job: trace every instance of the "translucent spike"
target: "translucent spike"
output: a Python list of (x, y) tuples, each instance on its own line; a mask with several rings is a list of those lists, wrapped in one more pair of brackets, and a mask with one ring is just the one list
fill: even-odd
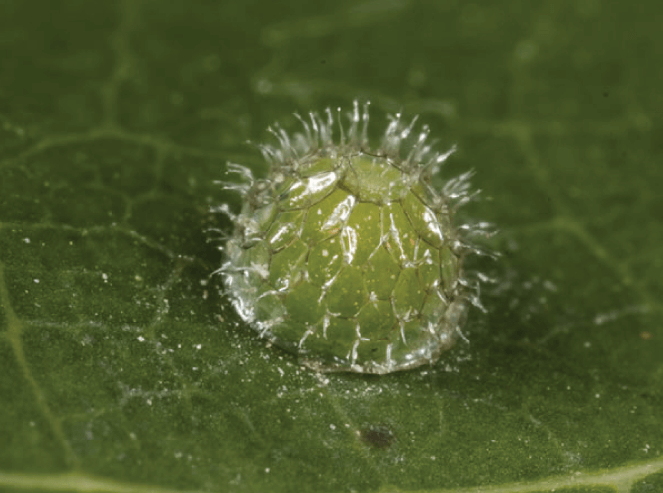
[[(431, 145), (423, 145), (418, 151), (416, 156), (414, 158), (416, 162), (420, 162), (424, 160), (426, 156), (430, 154), (431, 149)], [(431, 160), (429, 160), (430, 164)]]
[(214, 207), (210, 209), (212, 213), (221, 213), (226, 215), (231, 221), (236, 222), (238, 216), (232, 212), (230, 210), (228, 204), (224, 203), (216, 207)]
[(271, 150), (273, 157), (274, 162), (278, 163), (282, 163), (285, 161), (284, 158), (283, 153), (281, 149), (273, 148), (271, 148)]
[(449, 156), (456, 152), (456, 147), (454, 144), (447, 152), (443, 153), (435, 153), (432, 159), (433, 162), (432, 167), (432, 173), (436, 175), (439, 171), (443, 163), (447, 160)]
[[(471, 304), (480, 310), (484, 313), (487, 313), (487, 310), (483, 305), (480, 300), (480, 298), (478, 294), (469, 294), (468, 298)], [(478, 284), (477, 286), (477, 292), (478, 290)]]
[(454, 210), (456, 210), (466, 204), (477, 198), (480, 192), (480, 190), (476, 190), (470, 194), (465, 194), (459, 195), (455, 205)]
[(389, 116), (390, 121), (384, 134), (382, 143), (381, 147), (388, 153), (392, 153), (398, 149), (400, 144), (400, 141), (398, 137), (399, 126), (400, 124), (399, 117), (399, 113), (395, 116), (397, 117)]
[(290, 139), (288, 135), (285, 131), (284, 129), (279, 126), (278, 129), (279, 135), (279, 139), (284, 150), (288, 149), (292, 149)]
[(495, 227), (493, 223), (487, 222), (480, 222), (475, 225), (477, 229), (479, 229), (483, 231), (487, 230), (491, 230), (492, 231)]
[(456, 177), (448, 180), (445, 184), (443, 188), (443, 192), (448, 196), (452, 198), (457, 198), (461, 196), (466, 194), (469, 189), (469, 179), (473, 174), (472, 170)]
[(399, 118), (389, 117), (390, 121), (385, 132), (385, 137), (386, 137), (391, 140), (397, 135), (399, 124), (400, 123), (398, 119)]
[(311, 130), (309, 124), (303, 119), (299, 113), (294, 113), (294, 116), (299, 120), (303, 127), (306, 135), (307, 140), (310, 142), (311, 140)]
[(349, 114), (349, 119), (351, 123), (351, 126), (349, 131), (350, 141), (353, 145), (357, 143), (357, 129), (359, 121), (360, 121), (359, 104), (357, 100), (353, 100), (353, 110), (351, 114)]
[(230, 162), (227, 162), (227, 173), (234, 173), (238, 174), (247, 181), (252, 184), (255, 181), (254, 176), (250, 168), (242, 165)]
[(494, 284), (497, 283), (497, 279), (484, 274), (485, 273), (477, 272), (476, 275), (479, 280), (484, 283), (490, 284)]
[(460, 328), (460, 326), (456, 326), (456, 332), (461, 339), (468, 344), (470, 343), (469, 339), (465, 336), (463, 332)]
[(279, 136), (277, 132), (272, 126), (268, 126), (267, 131), (273, 135), (278, 141), (279, 137)]
[[(422, 148), (425, 148), (424, 144), (430, 131), (429, 127), (426, 125), (424, 125), (415, 143), (407, 156), (406, 161), (412, 161), (419, 162), (423, 156), (422, 152)], [(408, 134), (411, 130), (413, 125), (417, 118), (415, 118), (412, 123), (408, 131)]]
[[(411, 132), (415, 124), (418, 119), (418, 116), (414, 116), (410, 124), (401, 131), (401, 133), (400, 138), (403, 140), (407, 138)], [(397, 115), (400, 117), (400, 114)]]
[(442, 153), (438, 155), (437, 154), (436, 161), (437, 164), (441, 164), (445, 162), (449, 156), (456, 152), (457, 149), (455, 144), (445, 153)]
[[(225, 242), (232, 237), (227, 231), (219, 228), (209, 228), (204, 231), (208, 236), (207, 242), (216, 241), (221, 241)], [(219, 248), (222, 249), (223, 245), (219, 245)], [(211, 238), (212, 235), (216, 236), (215, 238)], [(214, 212), (211, 208), (209, 212)]]
[(343, 149), (344, 148), (346, 144), (346, 138), (343, 126), (343, 124), (341, 116), (341, 109), (339, 106), (337, 109), (337, 119), (340, 135), (340, 145)]
[(320, 131), (316, 117), (316, 113), (310, 112), (309, 117), (311, 121), (311, 125), (313, 130), (313, 137), (312, 142), (314, 142), (316, 148), (320, 137)]
[(435, 291), (436, 294), (444, 304), (449, 304), (449, 300), (448, 299), (442, 292), (438, 287)]
[(267, 144), (262, 144), (258, 146), (258, 147), (266, 161), (271, 164), (278, 163), (279, 161), (279, 154), (276, 149), (272, 146)]
[(361, 145), (365, 147), (368, 143), (368, 135), (369, 113), (369, 107), (370, 103), (368, 100), (363, 107), (362, 122)]
[(334, 122), (332, 112), (330, 108), (326, 108), (325, 112), (327, 115), (327, 122), (325, 123), (326, 133), (325, 146), (329, 146), (333, 144), (332, 138), (333, 134), (333, 124)]
[(215, 181), (214, 183), (221, 186), (222, 190), (234, 191), (239, 193), (243, 195), (247, 193), (250, 189), (252, 185), (245, 183), (239, 183), (224, 181)]
[(287, 159), (289, 157), (290, 147), (291, 149), (289, 137), (286, 132), (282, 129), (277, 122), (273, 127), (268, 127), (268, 131), (278, 140), (280, 149), (279, 147), (278, 151), (281, 155)]
[(430, 128), (427, 124), (422, 127), (422, 130), (419, 135), (417, 143), (420, 146), (424, 144), (430, 133)]

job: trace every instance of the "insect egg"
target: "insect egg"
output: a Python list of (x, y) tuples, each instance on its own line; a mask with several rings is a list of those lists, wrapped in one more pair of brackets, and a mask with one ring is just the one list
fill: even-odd
[(239, 316), (262, 337), (295, 354), (303, 364), (317, 371), (345, 371), (382, 374), (435, 362), (442, 353), (452, 347), (460, 333), (471, 299), (463, 269), (463, 258), (470, 249), (461, 232), (467, 228), (454, 224), (455, 210), (469, 198), (468, 173), (447, 182), (440, 191), (433, 188), (431, 179), (452, 152), (434, 152), (428, 138), (428, 126), (415, 131), (416, 118), (406, 123), (398, 115), (391, 117), (378, 146), (371, 147), (368, 136), (369, 106), (356, 102), (346, 118), (328, 109), (323, 117), (315, 113), (300, 118), (301, 131), (290, 136), (279, 125), (272, 129), (276, 143), (259, 146), (270, 168), (266, 179), (256, 179), (248, 168), (230, 163), (228, 171), (241, 175), (241, 183), (226, 183), (226, 187), (240, 192), (244, 198), (240, 214), (229, 213), (235, 229), (223, 247), (224, 261), (220, 269), (227, 295)]

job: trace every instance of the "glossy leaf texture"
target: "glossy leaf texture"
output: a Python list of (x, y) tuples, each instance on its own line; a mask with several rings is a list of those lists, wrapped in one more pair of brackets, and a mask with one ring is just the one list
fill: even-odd
[[(288, 2), (5, 0), (0, 3), (0, 483), (2, 491), (195, 491), (446, 492), (653, 491), (663, 488), (663, 340), (661, 296), (663, 292), (663, 185), (661, 9), (655, 1), (503, 1), (476, 3), (446, 1)], [(220, 238), (207, 231), (230, 232), (231, 223), (209, 209), (226, 201), (238, 213), (240, 200), (213, 182), (225, 179), (228, 162), (245, 164), (258, 178), (268, 174), (256, 145), (271, 138), (266, 128), (278, 120), (286, 130), (299, 125), (292, 113), (347, 106), (356, 98), (371, 99), (374, 131), (385, 129), (387, 113), (419, 114), (442, 151), (456, 144), (458, 151), (432, 180), (435, 187), (473, 168), (481, 199), (461, 208), (462, 222), (493, 221), (501, 233), (482, 242), (502, 254), (498, 260), (474, 259), (468, 267), (496, 280), (483, 286), (481, 299), (487, 313), (472, 309), (462, 339), (432, 367), (381, 376), (337, 374), (321, 376), (297, 365), (293, 356), (257, 338), (219, 295)]]

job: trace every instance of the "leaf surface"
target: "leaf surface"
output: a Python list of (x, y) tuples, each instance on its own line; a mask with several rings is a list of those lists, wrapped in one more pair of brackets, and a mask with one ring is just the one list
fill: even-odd
[[(656, 2), (579, 1), (498, 1), (485, 4), (446, 1), (286, 2), (6, 0), (0, 6), (0, 488), (4, 491), (219, 491), (624, 492), (663, 491), (663, 308), (663, 240), (662, 39), (663, 13)], [(462, 209), (466, 219), (494, 221), (501, 233), (483, 243), (502, 254), (497, 260), (473, 259), (470, 266), (495, 279), (481, 290), (486, 313), (473, 309), (462, 341), (433, 367), (382, 376), (314, 373), (298, 366), (293, 356), (264, 344), (241, 322), (219, 290), (220, 240), (210, 230), (228, 231), (229, 221), (209, 209), (226, 201), (236, 211), (241, 199), (213, 182), (225, 179), (227, 161), (244, 164), (263, 177), (267, 167), (252, 143), (270, 138), (265, 128), (278, 119), (289, 130), (298, 128), (292, 113), (351, 106), (353, 98), (372, 100), (372, 133), (380, 135), (388, 113), (420, 114), (443, 150), (457, 143), (459, 150), (442, 170), (436, 184), (472, 168), (483, 199)]]

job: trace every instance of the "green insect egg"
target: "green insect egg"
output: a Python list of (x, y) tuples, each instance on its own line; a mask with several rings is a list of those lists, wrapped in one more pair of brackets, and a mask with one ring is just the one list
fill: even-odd
[(368, 103), (362, 107), (356, 102), (346, 119), (328, 110), (323, 118), (314, 112), (301, 120), (301, 132), (289, 135), (279, 127), (271, 129), (277, 140), (276, 144), (259, 146), (270, 167), (268, 177), (256, 180), (247, 168), (229, 163), (229, 171), (242, 175), (241, 183), (226, 183), (226, 187), (239, 191), (245, 199), (240, 214), (231, 214), (226, 206), (222, 208), (233, 220), (235, 230), (223, 247), (225, 260), (220, 269), (226, 292), (239, 316), (260, 336), (299, 356), (300, 363), (319, 371), (345, 371), (382, 374), (433, 363), (456, 342), (473, 296), (463, 272), (463, 258), (474, 249), (463, 239), (470, 227), (453, 223), (456, 209), (469, 199), (468, 174), (450, 180), (438, 191), (431, 184), (431, 179), (452, 151), (442, 153), (432, 150), (426, 126), (414, 132), (416, 119), (405, 124), (398, 115), (391, 117), (379, 146), (371, 147), (367, 136), (369, 116)]

